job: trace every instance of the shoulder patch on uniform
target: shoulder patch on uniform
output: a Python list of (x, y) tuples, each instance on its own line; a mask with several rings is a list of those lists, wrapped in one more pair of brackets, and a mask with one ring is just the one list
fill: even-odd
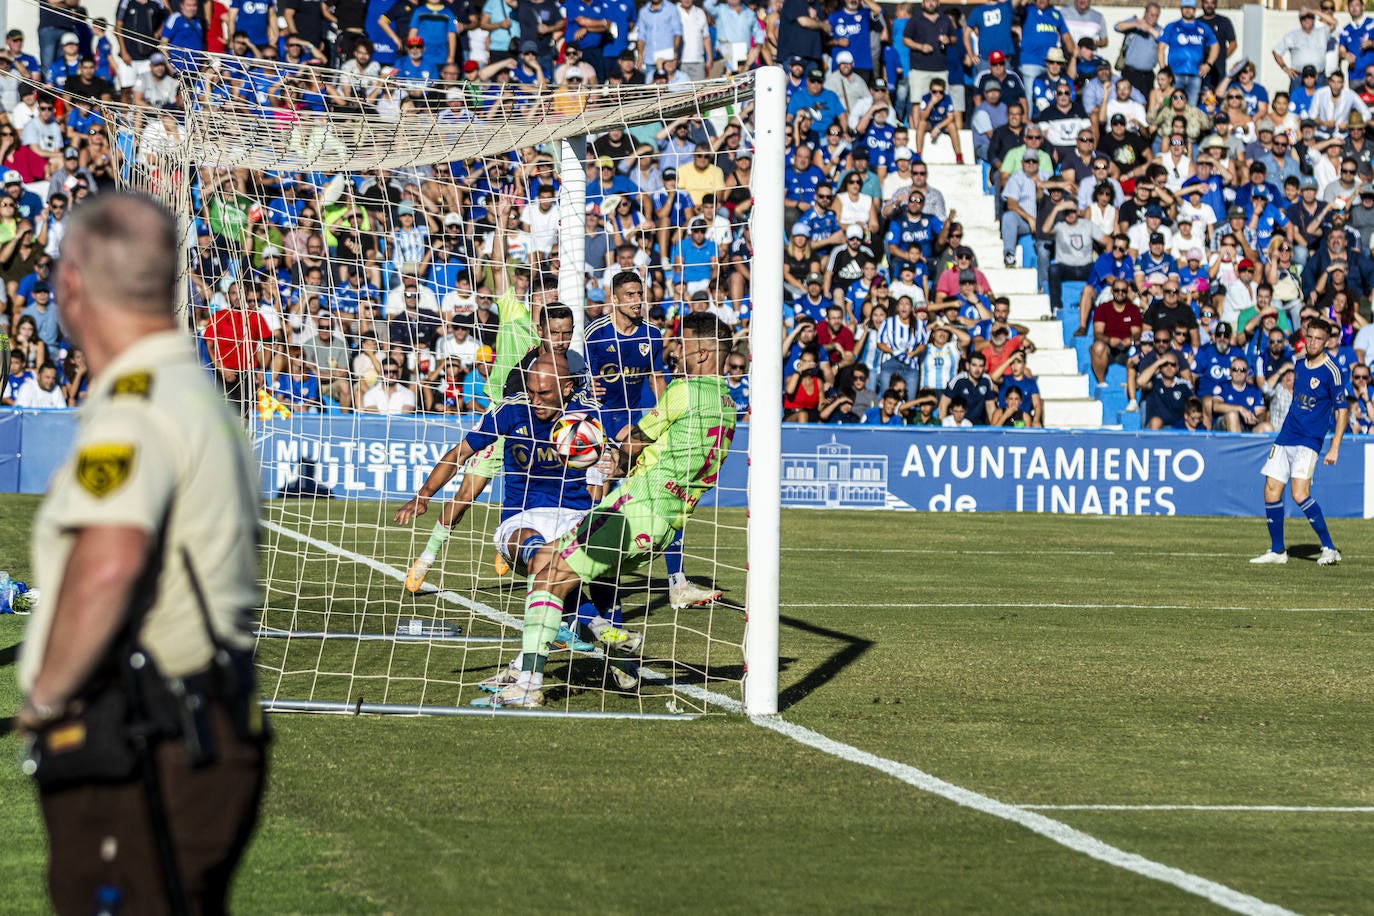
[(112, 396), (135, 396), (147, 399), (151, 392), (152, 376), (151, 372), (145, 371), (127, 373), (115, 379), (111, 389)]
[(77, 456), (75, 472), (78, 483), (97, 498), (103, 498), (120, 487), (129, 479), (136, 452), (135, 445), (126, 443), (108, 443), (85, 447)]

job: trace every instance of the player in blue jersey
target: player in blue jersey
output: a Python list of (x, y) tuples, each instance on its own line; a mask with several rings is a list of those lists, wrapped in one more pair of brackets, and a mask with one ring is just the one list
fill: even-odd
[(1283, 564), (1288, 558), (1285, 545), (1283, 491), (1290, 479), (1292, 496), (1320, 539), (1322, 548), (1317, 565), (1334, 565), (1342, 559), (1331, 538), (1322, 511), (1310, 491), (1319, 453), (1334, 415), (1334, 435), (1322, 463), (1333, 466), (1337, 463), (1340, 444), (1347, 427), (1349, 415), (1346, 390), (1339, 368), (1324, 350), (1333, 329), (1325, 320), (1313, 319), (1305, 330), (1305, 357), (1296, 364), (1291, 407), (1262, 470), (1265, 480), (1265, 512), (1272, 548), (1249, 562), (1259, 564)]
[[(594, 393), (600, 401), (602, 422), (608, 438), (613, 440), (656, 404), (666, 387), (662, 332), (644, 319), (644, 291), (642, 279), (633, 271), (623, 271), (612, 277), (609, 314), (588, 325), (585, 335), (585, 355)], [(708, 603), (720, 597), (721, 592), (699, 586), (687, 579), (683, 571), (681, 531), (664, 551), (669, 580), (669, 598), (673, 607), (680, 608)], [(595, 496), (600, 494), (606, 480), (599, 470), (592, 469), (587, 476)]]

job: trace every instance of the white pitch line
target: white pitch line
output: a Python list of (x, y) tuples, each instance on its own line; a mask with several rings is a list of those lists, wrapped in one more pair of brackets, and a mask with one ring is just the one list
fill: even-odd
[[(1177, 888), (1226, 909), (1249, 916), (1295, 916), (1292, 911), (1211, 880), (1115, 847), (1060, 821), (955, 785), (907, 764), (874, 755), (785, 720), (778, 716), (750, 716), (751, 722), (828, 755), (882, 772), (921, 790), (965, 807), (1021, 826), (1060, 845), (1116, 867)], [(351, 559), (401, 582), (405, 573), (382, 562), (264, 520), (264, 527), (341, 557)], [(673, 689), (740, 715), (744, 705), (730, 697), (690, 685), (673, 685)], [(508, 625), (522, 629), (522, 622), (484, 604), (446, 590), (437, 594), (495, 620), (514, 621)]]
[[(1027, 550), (1005, 550), (950, 548), (877, 548), (864, 550), (864, 554), (961, 555), (1002, 556), (1027, 556)], [(1036, 557), (1048, 555), (1063, 556), (1139, 556), (1139, 551), (1057, 549), (1037, 547), (1034, 552)], [(1151, 551), (1152, 556), (1188, 558), (1237, 558), (1250, 557), (1252, 553), (1193, 552), (1171, 551)], [(781, 547), (782, 552), (805, 553), (833, 553), (833, 548)]]
[(1016, 806), (1027, 811), (1099, 811), (1122, 812), (1160, 812), (1179, 811), (1224, 812), (1317, 813), (1374, 813), (1374, 806), (1304, 806), (1282, 805), (1223, 805), (1169, 804), (1125, 805), (1101, 804), (1080, 804), (1054, 805), (1029, 804)]
[(1255, 612), (1304, 612), (1315, 613), (1346, 612), (1355, 613), (1356, 609), (1348, 607), (1312, 607), (1304, 608), (1228, 606), (1206, 606), (1159, 604), (1025, 602), (1015, 603), (981, 602), (953, 603), (867, 603), (860, 605), (824, 603), (785, 603), (779, 607), (804, 609), (825, 608), (881, 609), (982, 608), (1005, 609), (1067, 609), (1088, 610), (1092, 609), (1222, 611)]

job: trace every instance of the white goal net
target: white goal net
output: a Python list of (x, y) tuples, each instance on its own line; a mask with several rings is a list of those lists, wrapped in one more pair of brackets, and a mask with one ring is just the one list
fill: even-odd
[[(730, 362), (732, 391), (747, 399), (755, 232), (760, 220), (777, 220), (766, 237), (781, 237), (781, 212), (760, 214), (752, 175), (754, 77), (675, 85), (536, 87), (501, 78), (420, 90), (384, 80), (350, 96), (349, 75), (329, 69), (206, 57), (199, 72), (183, 72), (180, 110), (106, 105), (122, 184), (163, 198), (185, 220), (185, 313), (209, 364), (220, 364), (226, 329), (265, 338), (245, 376), (249, 430), (262, 463), (264, 493), (263, 570), (266, 585), (257, 652), (265, 700), (276, 710), (458, 713), (486, 695), (480, 685), (520, 653), (526, 579), (502, 563), (493, 540), (505, 502), (525, 486), (500, 473), (437, 549), (422, 586), (413, 591), (404, 580), (464, 475), (454, 476), (413, 524), (393, 521), (446, 451), (462, 441), (502, 394), (489, 383), (518, 357), (509, 334), (537, 291), (568, 306), (574, 319), (571, 361), (595, 372), (597, 394), (622, 383), (634, 399), (635, 371), (620, 378), (585, 349), (585, 333), (613, 310), (612, 278), (622, 269), (644, 278), (643, 323), (662, 335), (664, 378), (678, 372), (676, 327), (689, 310), (712, 310), (738, 330)], [(567, 608), (572, 637), (548, 659), (547, 706), (560, 715), (697, 714), (742, 700), (746, 642), (748, 434), (742, 429), (717, 485), (687, 523), (681, 547), (685, 578), (720, 599), (674, 608), (663, 555), (584, 597), (585, 609), (643, 637), (639, 653), (604, 651)], [(652, 376), (642, 386), (636, 408), (652, 405)], [(583, 492), (568, 500), (572, 512), (587, 504)]]

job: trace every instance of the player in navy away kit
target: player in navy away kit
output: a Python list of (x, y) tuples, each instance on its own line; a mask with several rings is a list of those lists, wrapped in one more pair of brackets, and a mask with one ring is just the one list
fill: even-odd
[[(632, 271), (621, 271), (612, 278), (609, 314), (588, 326), (585, 335), (585, 356), (594, 391), (600, 401), (602, 423), (608, 440), (612, 440), (654, 406), (666, 387), (662, 332), (644, 320), (644, 288), (641, 278)], [(706, 604), (720, 597), (720, 591), (701, 587), (688, 580), (683, 572), (683, 550), (680, 530), (674, 541), (663, 551), (669, 578), (669, 603), (675, 608)], [(588, 474), (588, 483), (595, 488), (605, 484), (605, 479), (600, 470), (593, 467)]]
[(1310, 491), (1318, 457), (1334, 411), (1335, 427), (1331, 445), (1324, 458), (1325, 465), (1335, 465), (1349, 416), (1345, 390), (1340, 369), (1324, 350), (1332, 329), (1327, 322), (1315, 318), (1307, 327), (1305, 339), (1305, 357), (1296, 364), (1292, 405), (1261, 472), (1265, 477), (1265, 512), (1271, 540), (1271, 549), (1249, 562), (1261, 564), (1280, 564), (1288, 562), (1284, 534), (1283, 494), (1285, 483), (1291, 480), (1292, 495), (1319, 538), (1322, 546), (1318, 565), (1335, 565), (1342, 557), (1332, 542), (1321, 510)]

